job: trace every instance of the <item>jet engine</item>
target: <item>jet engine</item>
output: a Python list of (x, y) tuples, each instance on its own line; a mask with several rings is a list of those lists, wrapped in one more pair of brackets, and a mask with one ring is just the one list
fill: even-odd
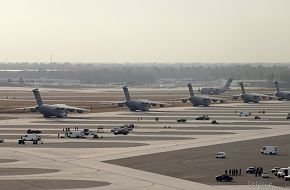
[(83, 110), (77, 110), (78, 113), (83, 113)]
[(33, 112), (37, 112), (37, 108), (30, 108), (30, 111)]
[(118, 107), (124, 107), (125, 104), (123, 103), (118, 103)]
[(181, 103), (185, 103), (189, 100), (185, 99), (180, 100), (183, 102)]

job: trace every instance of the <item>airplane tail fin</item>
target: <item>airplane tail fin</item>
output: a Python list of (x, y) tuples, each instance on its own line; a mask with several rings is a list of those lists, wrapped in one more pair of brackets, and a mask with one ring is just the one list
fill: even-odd
[(125, 96), (126, 100), (130, 100), (131, 99), (130, 96), (128, 89), (128, 87), (126, 86), (124, 86), (123, 89)]
[(43, 105), (42, 97), (41, 99), (40, 93), (38, 88), (34, 89), (32, 91), (34, 95), (38, 106)]
[(280, 91), (278, 83), (278, 81), (273, 82), (275, 83), (276, 91), (279, 92)]
[(193, 87), (192, 89), (192, 84), (191, 83), (187, 83), (189, 84), (187, 85), (189, 90), (190, 96), (194, 96)]
[(245, 94), (246, 93), (245, 88), (243, 82), (241, 82), (239, 83), (241, 88), (242, 94)]
[(229, 89), (230, 89), (231, 84), (233, 80), (232, 78), (229, 78), (224, 87), (224, 89), (228, 90)]

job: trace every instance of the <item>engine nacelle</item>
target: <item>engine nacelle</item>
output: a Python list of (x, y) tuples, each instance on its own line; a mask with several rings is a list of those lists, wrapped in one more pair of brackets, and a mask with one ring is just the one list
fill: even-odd
[(33, 112), (37, 112), (37, 108), (30, 108), (30, 111)]
[(183, 102), (181, 103), (185, 103), (189, 100), (185, 99), (180, 100)]
[(118, 107), (124, 107), (125, 104), (123, 103), (118, 103)]
[(83, 110), (77, 110), (78, 113), (83, 113)]
[(220, 100), (220, 103), (225, 103), (227, 101), (225, 100)]

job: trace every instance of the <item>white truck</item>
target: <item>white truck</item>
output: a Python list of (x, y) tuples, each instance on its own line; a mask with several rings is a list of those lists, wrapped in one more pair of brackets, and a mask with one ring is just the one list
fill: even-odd
[(89, 130), (90, 129), (85, 129), (81, 131), (71, 131), (67, 132), (66, 136), (70, 138), (81, 138), (94, 137), (95, 135), (95, 133), (94, 132)]
[(280, 179), (281, 177), (284, 178), (286, 176), (290, 175), (290, 167), (286, 168), (281, 168), (277, 173), (277, 175)]
[(278, 152), (278, 147), (276, 146), (265, 146), (261, 149), (261, 153), (263, 154), (276, 155)]
[(18, 144), (25, 144), (25, 141), (33, 141), (33, 144), (37, 144), (39, 140), (40, 141), (41, 140), (41, 136), (37, 134), (33, 133), (31, 134), (26, 134), (22, 136), (21, 137), (21, 138), (18, 142)]

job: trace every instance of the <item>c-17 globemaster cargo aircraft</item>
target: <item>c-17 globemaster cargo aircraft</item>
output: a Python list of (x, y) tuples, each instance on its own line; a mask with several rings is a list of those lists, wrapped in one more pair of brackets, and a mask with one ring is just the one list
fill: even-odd
[(206, 96), (196, 96), (193, 91), (192, 84), (190, 83), (186, 86), (188, 86), (190, 96), (186, 98), (181, 98), (177, 100), (181, 100), (183, 103), (187, 103), (185, 102), (189, 101), (191, 102), (193, 106), (209, 106), (211, 102), (215, 102), (220, 101), (220, 103), (224, 103), (226, 100), (219, 98), (210, 97)]
[(158, 102), (159, 101), (154, 101), (143, 99), (139, 99), (137, 100), (131, 99), (128, 88), (127, 86), (124, 86), (123, 89), (125, 97), (126, 100), (121, 102), (116, 102), (112, 104), (116, 104), (120, 107), (122, 107), (127, 106), (130, 110), (131, 111), (149, 111), (149, 109), (151, 106), (155, 106), (159, 105), (161, 107), (165, 107), (166, 103)]
[(233, 80), (232, 78), (229, 78), (225, 85), (222, 87), (204, 87), (199, 90), (201, 93), (202, 94), (208, 94), (213, 95), (211, 94), (219, 95), (225, 92), (226, 91), (230, 90), (230, 86)]
[(51, 117), (66, 118), (69, 111), (70, 112), (76, 112), (80, 113), (84, 112), (88, 112), (89, 110), (81, 108), (76, 107), (72, 107), (64, 104), (54, 104), (50, 105), (48, 104), (44, 104), (44, 103), (40, 95), (39, 89), (37, 88), (35, 89), (32, 90), (32, 91), (36, 100), (37, 105), (34, 107), (24, 108), (20, 108), (25, 110), (28, 109), (32, 112), (39, 112), (46, 118)]

